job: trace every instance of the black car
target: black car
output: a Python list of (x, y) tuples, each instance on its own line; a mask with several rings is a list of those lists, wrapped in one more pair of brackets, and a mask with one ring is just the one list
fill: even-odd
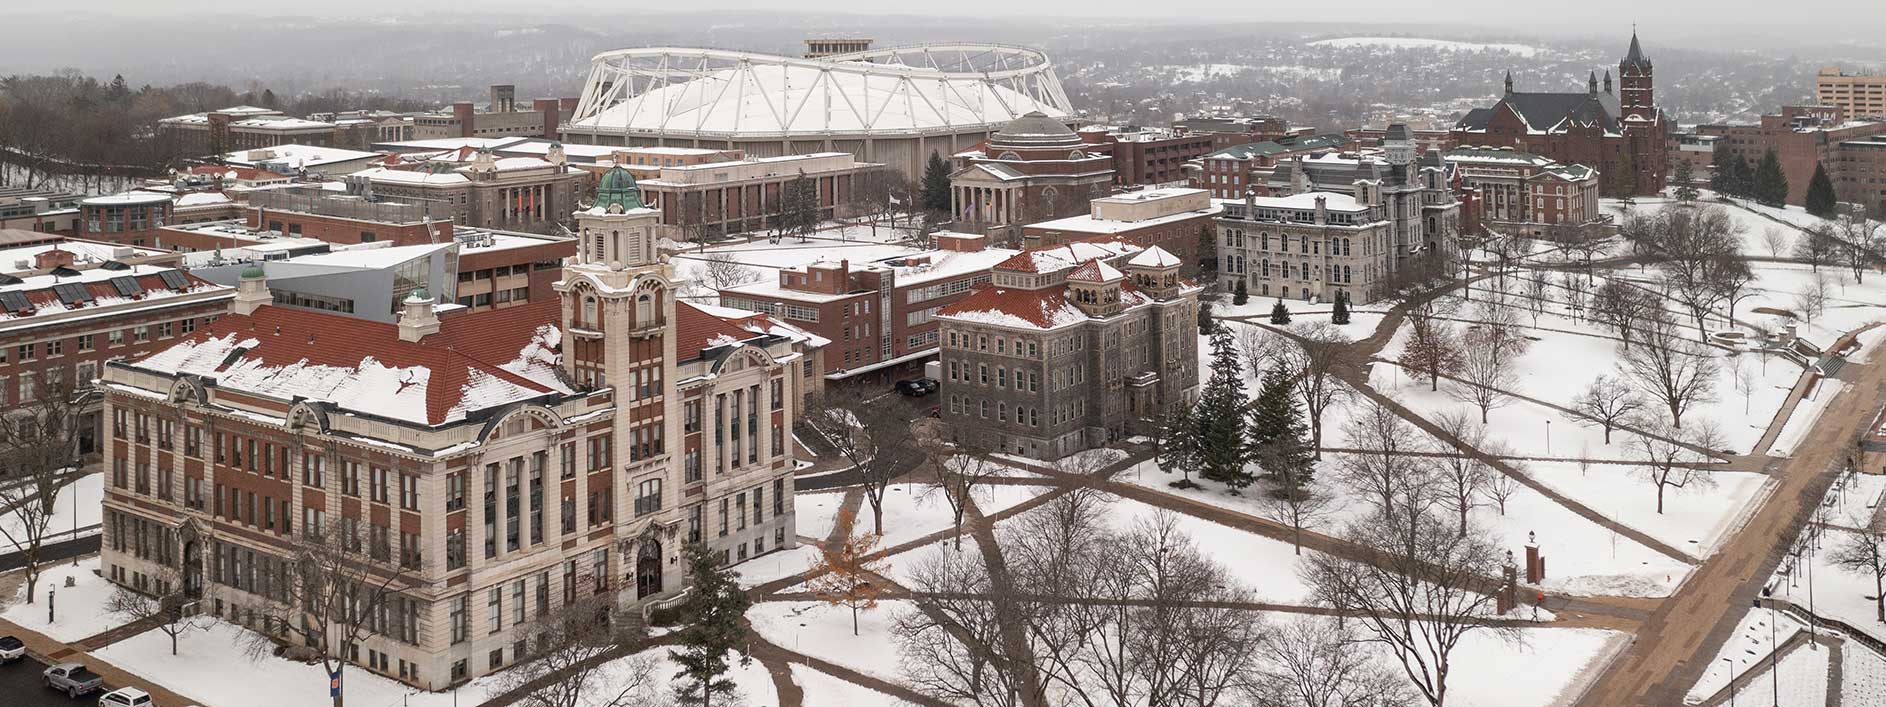
[(23, 658), (26, 651), (25, 644), (17, 637), (9, 635), (0, 637), (0, 663), (8, 663)]
[(939, 385), (937, 381), (927, 378), (917, 378), (898, 382), (895, 387), (898, 392), (904, 395), (912, 397), (921, 397), (937, 392)]

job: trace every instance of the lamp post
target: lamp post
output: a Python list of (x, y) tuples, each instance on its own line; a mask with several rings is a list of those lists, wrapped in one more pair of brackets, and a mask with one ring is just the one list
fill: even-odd
[(1551, 453), (1550, 446), (1550, 438), (1551, 420), (1547, 419), (1545, 422), (1546, 428), (1546, 434), (1545, 439), (1546, 445), (1546, 451), (1548, 455)]
[[(1776, 638), (1776, 611), (1773, 604), (1771, 587), (1763, 587), (1762, 596), (1769, 599), (1771, 638), (1771, 684), (1773, 701), (1773, 705), (1780, 705), (1778, 683), (1778, 654)], [(1758, 598), (1754, 603), (1757, 608), (1761, 607), (1762, 601)]]
[(1728, 681), (1730, 693), (1730, 707), (1734, 707), (1736, 699), (1735, 672), (1732, 658), (1725, 657), (1721, 660), (1727, 664)]

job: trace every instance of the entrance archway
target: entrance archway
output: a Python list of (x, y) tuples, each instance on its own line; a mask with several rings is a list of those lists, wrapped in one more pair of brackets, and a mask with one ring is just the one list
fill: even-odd
[(662, 554), (660, 542), (652, 538), (648, 538), (641, 541), (636, 566), (637, 598), (642, 599), (660, 593), (662, 589)]

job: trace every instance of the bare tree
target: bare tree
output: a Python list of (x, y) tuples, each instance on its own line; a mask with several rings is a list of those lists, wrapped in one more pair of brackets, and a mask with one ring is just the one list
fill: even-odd
[(180, 637), (187, 633), (206, 630), (214, 625), (214, 618), (200, 612), (201, 602), (211, 599), (207, 595), (186, 585), (178, 568), (161, 563), (155, 570), (146, 574), (150, 593), (141, 592), (126, 585), (116, 585), (102, 608), (105, 612), (122, 618), (126, 623), (149, 622), (169, 638), (171, 654), (177, 656)]
[[(61, 492), (80, 476), (78, 438), (85, 393), (72, 377), (48, 368), (37, 385), (27, 376), (20, 376), (17, 403), (10, 409), (0, 411), (0, 506), (17, 521), (13, 523), (0, 522), (0, 534), (23, 555), (26, 603), (35, 602), (37, 582), (47, 562), (41, 557), (45, 542), (51, 534)], [(126, 487), (128, 470), (117, 467), (111, 480), (119, 487)]]
[(1004, 468), (993, 456), (998, 448), (993, 433), (987, 429), (930, 420), (921, 444), (937, 476), (937, 483), (930, 488), (944, 499), (951, 511), (954, 530), (954, 547), (961, 548), (962, 525), (967, 511), (978, 493), (983, 492), (992, 480), (1000, 477)]
[(1709, 461), (1709, 455), (1699, 450), (1721, 449), (1724, 444), (1720, 431), (1712, 424), (1705, 422), (1687, 429), (1678, 428), (1658, 420), (1646, 423), (1648, 433), (1633, 439), (1633, 448), (1645, 458), (1645, 464), (1639, 467), (1642, 475), (1655, 489), (1658, 513), (1663, 514), (1666, 491), (1670, 489), (1703, 491), (1718, 484), (1712, 472), (1698, 466)]
[(1424, 506), (1434, 501), (1429, 490), (1434, 473), (1430, 459), (1417, 453), (1426, 451), (1424, 438), (1417, 429), (1386, 406), (1373, 401), (1348, 421), (1344, 428), (1350, 445), (1360, 451), (1342, 457), (1336, 465), (1336, 477), (1339, 482), (1363, 496), (1379, 512), (1388, 512), (1403, 503)]
[(1886, 624), (1886, 530), (1867, 522), (1860, 522), (1855, 530), (1843, 533), (1843, 540), (1829, 552), (1828, 561), (1835, 566), (1850, 573), (1872, 578), (1875, 584), (1875, 591), (1872, 596), (1876, 604), (1876, 619)]
[(1275, 334), (1255, 327), (1245, 329), (1243, 349), (1249, 357), (1252, 371), (1263, 371), (1278, 367), (1292, 375), (1290, 388), (1307, 413), (1314, 457), (1321, 458), (1323, 415), (1330, 407), (1347, 399), (1350, 390), (1336, 378), (1336, 372), (1343, 362), (1345, 353), (1353, 342), (1336, 327), (1325, 321), (1292, 324), (1288, 335)]
[(1795, 243), (1795, 258), (1811, 265), (1812, 269), (1818, 273), (1820, 266), (1832, 263), (1840, 249), (1840, 243), (1836, 237), (1833, 228), (1826, 224), (1821, 224), (1807, 230)]
[(1575, 319), (1585, 316), (1585, 311), (1587, 296), (1584, 288), (1586, 283), (1574, 272), (1568, 271), (1562, 274), (1560, 288), (1564, 291), (1567, 307)]
[(1467, 415), (1456, 410), (1441, 413), (1435, 422), (1445, 434), (1443, 440), (1451, 448), (1434, 464), (1437, 479), (1445, 490), (1447, 499), (1457, 514), (1459, 533), (1467, 533), (1471, 509), (1478, 506), (1482, 489), (1494, 473), (1479, 456), (1487, 441), (1487, 433), (1484, 423), (1476, 425)]
[[(1525, 486), (1515, 477), (1505, 473), (1490, 473), (1479, 490), (1497, 509), (1501, 516), (1505, 516), (1508, 502), (1518, 495)], [(1520, 463), (1514, 461), (1514, 466), (1519, 467)]]
[(1816, 276), (1811, 281), (1804, 285), (1802, 290), (1796, 293), (1794, 299), (1796, 308), (1806, 322), (1812, 323), (1815, 318), (1823, 313), (1831, 296), (1829, 280), (1824, 276)]
[(1875, 228), (1876, 224), (1869, 219), (1863, 209), (1845, 209), (1837, 217), (1834, 225), (1839, 243), (1836, 255), (1850, 270), (1856, 284), (1862, 283), (1864, 271), (1886, 261), (1882, 259), (1882, 247), (1886, 245), (1886, 241)]
[(1778, 258), (1788, 244), (1787, 237), (1780, 228), (1771, 226), (1763, 231), (1762, 242), (1771, 257)]
[(1642, 345), (1621, 352), (1618, 368), (1645, 389), (1650, 398), (1662, 404), (1669, 413), (1669, 419), (1674, 426), (1681, 427), (1682, 415), (1691, 405), (1713, 401), (1715, 396), (1713, 387), (1718, 365), (1714, 356), (1683, 339), (1677, 332), (1677, 326), (1668, 314), (1659, 312), (1643, 319), (1641, 329)]
[(1660, 312), (1661, 308), (1650, 295), (1619, 279), (1608, 279), (1594, 292), (1591, 306), (1592, 318), (1609, 326), (1618, 333), (1625, 349), (1629, 349), (1634, 339), (1634, 334), (1642, 319)]
[(1308, 468), (1295, 468), (1289, 463), (1275, 463), (1283, 460), (1265, 460), (1265, 467), (1272, 470), (1276, 486), (1261, 498), (1262, 511), (1268, 519), (1290, 526), (1293, 531), (1293, 546), (1297, 554), (1301, 554), (1302, 535), (1305, 529), (1322, 523), (1334, 510), (1335, 496), (1312, 491), (1309, 484), (1310, 474)]
[(708, 255), (703, 262), (703, 273), (708, 285), (717, 291), (757, 281), (762, 278), (759, 273), (739, 262), (729, 252), (719, 251)]
[(1510, 309), (1483, 303), (1483, 321), (1469, 328), (1463, 340), (1456, 374), (1461, 384), (1449, 387), (1448, 395), (1454, 399), (1477, 407), (1480, 411), (1482, 424), (1486, 423), (1491, 409), (1505, 404), (1511, 400), (1510, 389), (1518, 387), (1518, 379), (1514, 361), (1530, 344), (1517, 325)]
[(1462, 345), (1453, 327), (1434, 316), (1416, 315), (1411, 311), (1407, 317), (1410, 334), (1399, 359), (1399, 364), (1408, 369), (1417, 380), (1424, 377), (1429, 381), (1431, 389), (1437, 392), (1441, 376), (1454, 374), (1461, 367)]
[(1744, 397), (1745, 405), (1744, 415), (1748, 415), (1753, 393), (1758, 389), (1760, 379), (1754, 371), (1746, 366), (1738, 365), (1733, 372), (1733, 383), (1735, 390)]
[(1351, 626), (1338, 619), (1319, 617), (1304, 617), (1285, 623), (1263, 637), (1262, 653), (1271, 665), (1250, 688), (1252, 702), (1259, 707), (1406, 707), (1413, 704), (1414, 696), (1404, 681), (1358, 646), (1362, 641)]
[(534, 657), (496, 675), (490, 693), (494, 696), (521, 693), (515, 704), (525, 707), (651, 707), (666, 704), (662, 694), (661, 661), (644, 655), (610, 660), (619, 638), (608, 620), (612, 600), (607, 594), (582, 598), (539, 617), (528, 627), (534, 647)]
[(1496, 619), (1493, 594), (1486, 590), (1486, 578), (1498, 575), (1503, 563), (1496, 545), (1483, 531), (1473, 527), (1464, 535), (1429, 511), (1403, 505), (1390, 513), (1379, 513), (1349, 526), (1342, 537), (1370, 552), (1367, 560), (1334, 555), (1311, 555), (1301, 572), (1319, 600), (1353, 617), (1364, 640), (1383, 645), (1398, 661), (1409, 681), (1431, 707), (1444, 706), (1455, 652), (1464, 638), (1475, 633), (1489, 633), (1513, 642), (1520, 638), (1517, 629)]
[(829, 391), (806, 407), (805, 421), (857, 469), (861, 488), (873, 511), (874, 533), (883, 535), (883, 506), (885, 495), (895, 479), (905, 474), (919, 461), (923, 453), (906, 413), (891, 395), (871, 396), (868, 390)]
[[(375, 633), (416, 642), (422, 603), (402, 596), (399, 592), (412, 584), (410, 576), (378, 538), (368, 539), (356, 523), (337, 518), (322, 526), (303, 525), (300, 534), (287, 537), (281, 544), (285, 556), (257, 562), (255, 593), (271, 600), (254, 604), (264, 630), (245, 634), (244, 647), (251, 657), (267, 656), (281, 646), (300, 657), (319, 663), (336, 686), (343, 678), (343, 668), (349, 664), (344, 652)], [(342, 707), (344, 690), (333, 690), (333, 707)]]
[(1636, 416), (1643, 408), (1644, 402), (1625, 380), (1607, 374), (1601, 374), (1572, 400), (1572, 408), (1582, 416), (1571, 419), (1577, 424), (1587, 426), (1596, 425), (1603, 427), (1606, 445), (1610, 444), (1612, 431), (1626, 421)]

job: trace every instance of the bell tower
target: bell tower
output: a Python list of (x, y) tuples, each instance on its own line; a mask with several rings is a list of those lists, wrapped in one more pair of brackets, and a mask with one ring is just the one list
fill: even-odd
[(1627, 54), (1619, 65), (1620, 91), (1619, 100), (1624, 119), (1635, 118), (1645, 122), (1654, 121), (1657, 116), (1654, 99), (1654, 71), (1652, 63), (1643, 52), (1637, 35), (1634, 30)]

